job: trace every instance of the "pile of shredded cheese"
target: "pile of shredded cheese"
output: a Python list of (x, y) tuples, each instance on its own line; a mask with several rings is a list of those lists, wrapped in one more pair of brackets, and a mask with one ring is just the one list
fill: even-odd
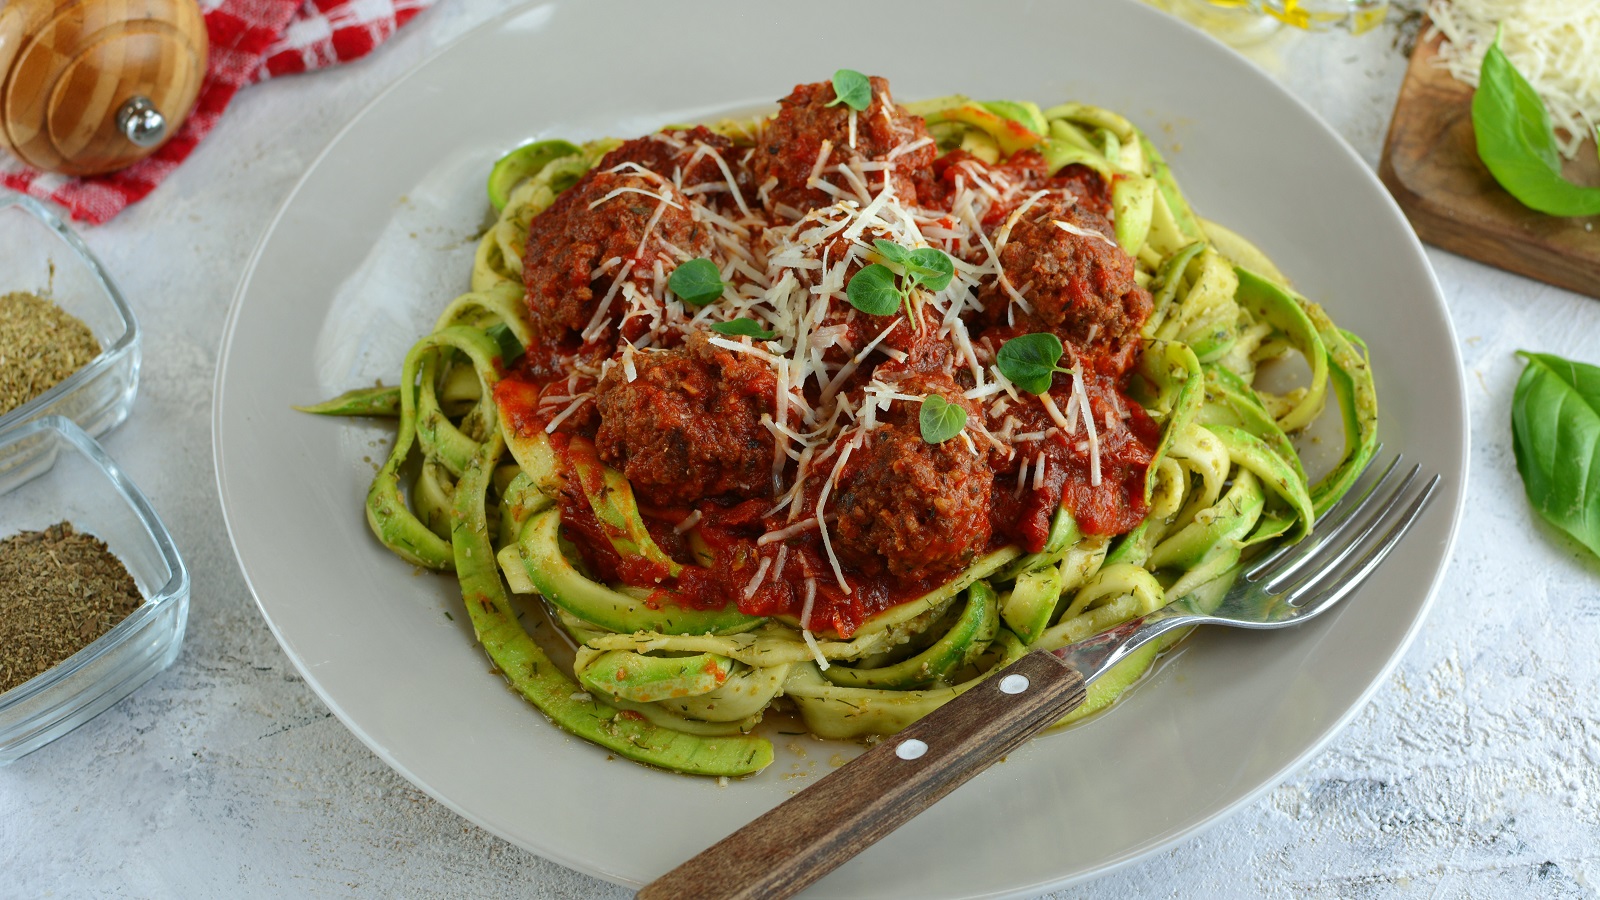
[(1483, 57), (1493, 40), (1498, 26), (1503, 29), (1500, 48), (1546, 103), (1558, 132), (1556, 136), (1563, 155), (1570, 160), (1600, 124), (1600, 0), (1431, 0), (1427, 12), (1433, 24), (1428, 37), (1441, 32), (1446, 39), (1435, 61), (1459, 81), (1476, 86)]

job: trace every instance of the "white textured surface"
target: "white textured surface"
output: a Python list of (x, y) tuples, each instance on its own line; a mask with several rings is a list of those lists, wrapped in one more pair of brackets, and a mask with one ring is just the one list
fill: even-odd
[[(374, 58), (347, 68), (249, 88), (201, 149), (150, 199), (85, 237), (118, 279), (145, 327), (145, 372), (133, 416), (103, 442), (151, 498), (174, 533), (194, 575), (193, 605), (184, 653), (174, 667), (90, 724), (0, 772), (0, 897), (459, 897), (626, 897), (628, 892), (525, 853), (464, 822), (393, 774), (335, 720), (293, 672), (257, 613), (223, 532), (211, 462), (209, 408), (217, 346), (235, 280), (271, 212), (324, 145), (362, 104), (434, 48), (511, 3), (476, 0), (429, 11)], [(1523, 499), (1510, 452), (1509, 405), (1521, 346), (1600, 362), (1600, 303), (1431, 250), (1471, 370), (1473, 454), (1466, 525), (1435, 612), (1392, 679), (1333, 745), (1292, 780), (1200, 836), (1140, 864), (1053, 896), (1510, 897), (1593, 896), (1600, 890), (1600, 665), (1600, 562), (1534, 518)], [(1330, 35), (1288, 44), (1274, 72), (1375, 164), (1404, 65), (1385, 33), (1358, 39)]]

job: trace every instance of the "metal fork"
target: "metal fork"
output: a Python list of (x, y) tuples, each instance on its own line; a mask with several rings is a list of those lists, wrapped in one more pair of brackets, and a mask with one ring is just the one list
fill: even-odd
[(1398, 455), (1374, 477), (1369, 471), (1349, 495), (1320, 519), (1312, 537), (1234, 571), (1235, 581), (1214, 609), (1203, 612), (1189, 596), (1078, 643), (1053, 651), (1035, 650), (645, 887), (639, 900), (790, 897), (916, 815), (1085, 701), (1087, 684), (1144, 645), (1176, 629), (1209, 623), (1264, 630), (1295, 625), (1326, 612), (1363, 582), (1398, 543), (1434, 496), (1440, 480), (1437, 474), (1419, 485), (1420, 465), (1396, 479), (1401, 459)]

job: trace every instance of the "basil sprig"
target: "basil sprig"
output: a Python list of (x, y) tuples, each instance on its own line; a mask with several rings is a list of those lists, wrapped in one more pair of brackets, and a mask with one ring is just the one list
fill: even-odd
[(711, 303), (722, 295), (725, 286), (717, 267), (710, 259), (698, 258), (681, 263), (668, 279), (668, 288), (685, 303), (697, 307)]
[(1058, 363), (1065, 352), (1063, 344), (1055, 334), (1045, 332), (1022, 335), (1005, 342), (996, 354), (996, 365), (1002, 375), (1022, 390), (1035, 394), (1048, 392), (1055, 372), (1070, 374), (1071, 370), (1060, 367)]
[(1596, 553), (1600, 555), (1600, 367), (1566, 360), (1552, 355), (1518, 351), (1528, 363), (1516, 387), (1512, 403), (1513, 451), (1529, 502), (1547, 520)]
[(954, 437), (962, 431), (966, 424), (968, 415), (966, 409), (958, 404), (949, 403), (941, 395), (931, 394), (923, 400), (919, 416), (919, 424), (921, 436), (924, 441), (931, 444), (939, 444)]
[(880, 257), (903, 268), (905, 276), (898, 278), (888, 266), (876, 263), (866, 266), (852, 277), (846, 289), (847, 298), (853, 307), (869, 315), (882, 316), (891, 315), (903, 305), (908, 319), (915, 320), (910, 307), (911, 292), (919, 286), (934, 292), (945, 289), (953, 278), (954, 264), (948, 255), (935, 248), (927, 247), (910, 250), (891, 241), (879, 239), (874, 241), (874, 247)]
[(857, 111), (865, 111), (872, 101), (872, 90), (869, 78), (860, 72), (849, 69), (839, 69), (833, 75), (832, 82), (836, 96), (835, 100), (825, 104), (830, 107), (841, 103)]
[(776, 336), (774, 332), (765, 328), (757, 321), (746, 318), (739, 318), (728, 321), (714, 323), (709, 327), (713, 331), (724, 335), (741, 336), (748, 336), (761, 340), (770, 340)]
[(1600, 215), (1600, 188), (1584, 187), (1566, 180), (1562, 173), (1561, 159), (1553, 134), (1550, 118), (1542, 100), (1501, 51), (1499, 33), (1483, 58), (1478, 87), (1472, 99), (1472, 117), (1479, 156), (1499, 184), (1524, 205), (1547, 214), (1566, 217)]

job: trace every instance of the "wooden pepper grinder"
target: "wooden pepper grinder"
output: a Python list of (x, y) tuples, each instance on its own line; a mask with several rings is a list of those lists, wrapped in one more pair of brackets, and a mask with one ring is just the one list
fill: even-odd
[(194, 105), (206, 67), (208, 40), (203, 18), (195, 0), (0, 0), (0, 145), (35, 167), (71, 175), (95, 175), (123, 168), (148, 156), (176, 132)]

